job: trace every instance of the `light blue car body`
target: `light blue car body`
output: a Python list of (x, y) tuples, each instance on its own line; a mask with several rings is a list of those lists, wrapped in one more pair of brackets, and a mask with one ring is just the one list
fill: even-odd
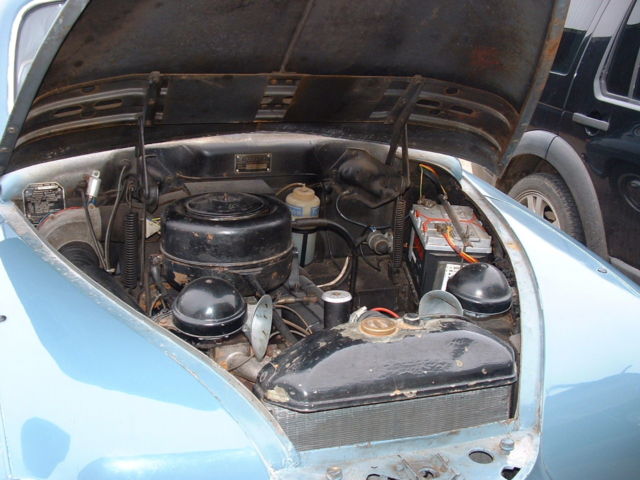
[[(298, 453), (263, 407), (242, 385), (208, 358), (137, 313), (87, 279), (40, 240), (10, 199), (21, 172), (11, 173), (0, 179), (0, 412), (0, 477), (10, 479), (209, 479), (326, 478), (326, 468), (339, 465), (345, 478), (363, 478), (374, 470), (400, 480), (411, 477), (412, 458), (437, 456), (446, 466), (442, 478), (499, 478), (502, 466), (522, 468), (516, 479), (636, 478), (640, 469), (640, 357), (640, 292), (637, 286), (595, 255), (481, 180), (461, 171), (458, 160), (444, 157), (441, 164), (460, 180), (462, 186), (494, 224), (514, 264), (523, 306), (522, 329), (522, 364), (519, 409), (515, 420), (431, 437)], [(13, 23), (28, 2), (21, 0), (5, 0), (0, 7), (0, 71), (7, 73)], [(7, 75), (0, 77), (0, 132), (6, 127), (11, 101)], [(472, 463), (466, 453), (477, 444), (495, 457), (494, 465)], [(518, 447), (512, 452), (500, 450), (497, 442), (506, 437), (516, 438)]]

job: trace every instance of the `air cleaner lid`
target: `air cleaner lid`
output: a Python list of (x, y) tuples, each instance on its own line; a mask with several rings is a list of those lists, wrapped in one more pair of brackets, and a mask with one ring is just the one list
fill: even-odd
[(259, 213), (268, 206), (261, 197), (255, 195), (244, 193), (225, 193), (209, 193), (197, 196), (190, 199), (186, 202), (186, 210), (188, 215), (213, 220), (227, 220), (249, 218)]

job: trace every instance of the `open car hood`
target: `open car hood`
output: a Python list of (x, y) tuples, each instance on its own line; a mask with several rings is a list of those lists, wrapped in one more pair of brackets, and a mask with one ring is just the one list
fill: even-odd
[(15, 108), (10, 124), (22, 126), (4, 134), (3, 145), (9, 146), (0, 159), (0, 173), (40, 161), (136, 144), (138, 119), (143, 115), (147, 142), (210, 134), (259, 131), (309, 132), (349, 138), (387, 142), (402, 107), (411, 104), (408, 126), (410, 146), (460, 156), (499, 172), (501, 159), (516, 142), (537, 101), (556, 48), (566, 10), (566, 1), (543, 0), (460, 1), (422, 0), (346, 2), (342, 0), (249, 2), (233, 0), (192, 0), (185, 2), (146, 0), (93, 0), (84, 8), (46, 69), (32, 69), (25, 85), (34, 89), (30, 99), (24, 93), (18, 100), (32, 102), (30, 110)]

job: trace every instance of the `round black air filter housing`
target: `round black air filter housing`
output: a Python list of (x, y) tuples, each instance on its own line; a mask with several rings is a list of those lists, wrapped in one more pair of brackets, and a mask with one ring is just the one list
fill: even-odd
[(480, 316), (501, 314), (509, 310), (512, 303), (512, 291), (504, 274), (496, 267), (487, 263), (474, 263), (463, 266), (448, 282), (446, 290), (455, 296), (460, 302), (464, 310), (469, 313)]
[(246, 319), (247, 311), (246, 303), (235, 287), (224, 279), (212, 277), (204, 277), (193, 281), (184, 287), (177, 297), (172, 307), (174, 325), (181, 331), (188, 335), (197, 337), (216, 338), (227, 337), (239, 331), (243, 326)]
[[(292, 259), (291, 220), (290, 212), (284, 203), (273, 197), (243, 193), (208, 193), (179, 200), (168, 206), (162, 218), (162, 252), (165, 258), (165, 271), (169, 280), (175, 285), (182, 285), (195, 278), (218, 275), (223, 272), (254, 275), (265, 290), (271, 290), (284, 283), (289, 274)], [(256, 293), (241, 291), (245, 295)]]

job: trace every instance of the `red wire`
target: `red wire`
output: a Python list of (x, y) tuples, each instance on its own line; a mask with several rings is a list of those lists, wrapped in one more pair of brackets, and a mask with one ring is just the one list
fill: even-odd
[(430, 166), (423, 164), (419, 164), (419, 167), (422, 168), (426, 169), (431, 172), (437, 177), (439, 177), (439, 176), (436, 170)]
[(399, 318), (399, 315), (393, 311), (389, 309), (382, 307), (376, 307), (369, 310), (385, 313), (390, 315), (394, 318)]

